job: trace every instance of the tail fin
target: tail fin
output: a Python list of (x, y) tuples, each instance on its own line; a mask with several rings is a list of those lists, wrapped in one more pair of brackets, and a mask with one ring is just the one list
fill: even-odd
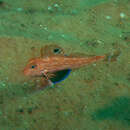
[(106, 61), (110, 62), (117, 61), (117, 59), (121, 54), (121, 50), (117, 50), (117, 51), (107, 54), (106, 55), (105, 59), (103, 60)]

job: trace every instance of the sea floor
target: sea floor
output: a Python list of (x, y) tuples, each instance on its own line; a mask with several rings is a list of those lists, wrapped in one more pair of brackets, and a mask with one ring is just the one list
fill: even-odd
[[(24, 0), (20, 1), (16, 0), (1, 0), (0, 3), (0, 130), (130, 130), (130, 0), (72, 0), (68, 1), (64, 0)], [(87, 55), (103, 55), (108, 53), (112, 53), (117, 50), (121, 50), (121, 55), (113, 62), (107, 61), (105, 62), (101, 61), (76, 70), (71, 72), (68, 78), (54, 86), (41, 90), (35, 92), (33, 88), (37, 87), (37, 83), (35, 83), (34, 79), (23, 75), (23, 70), (29, 59), (40, 55), (40, 48), (46, 45), (55, 44), (62, 47), (67, 55), (76, 52), (81, 53), (81, 52)]]

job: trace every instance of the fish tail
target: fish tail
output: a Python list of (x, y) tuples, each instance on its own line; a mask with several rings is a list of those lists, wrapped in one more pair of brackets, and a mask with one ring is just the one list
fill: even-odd
[(115, 52), (109, 53), (105, 55), (105, 57), (104, 61), (113, 62), (113, 61), (117, 61), (118, 58), (121, 54), (121, 50), (116, 50)]
[(83, 59), (83, 61), (79, 63), (81, 63), (81, 65), (83, 65), (90, 64), (103, 59), (106, 57), (104, 56), (94, 56), (92, 57)]

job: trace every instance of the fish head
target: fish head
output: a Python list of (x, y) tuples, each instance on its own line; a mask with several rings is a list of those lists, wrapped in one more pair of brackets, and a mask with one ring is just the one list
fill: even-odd
[(26, 65), (23, 71), (25, 76), (41, 76), (43, 71), (42, 71), (44, 67), (44, 66), (43, 64), (41, 68), (41, 64), (42, 60), (39, 58), (34, 58), (30, 60), (29, 61), (27, 65)]

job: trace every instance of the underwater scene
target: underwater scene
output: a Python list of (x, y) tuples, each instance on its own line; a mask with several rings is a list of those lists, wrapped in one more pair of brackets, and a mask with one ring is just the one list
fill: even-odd
[(130, 130), (130, 0), (0, 0), (0, 130)]

